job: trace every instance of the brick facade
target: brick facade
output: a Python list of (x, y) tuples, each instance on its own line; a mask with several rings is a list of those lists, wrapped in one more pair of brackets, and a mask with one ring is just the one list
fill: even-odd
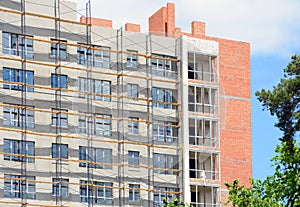
[[(99, 26), (108, 28), (112, 28), (112, 20), (103, 19), (97, 18), (89, 18), (91, 19), (91, 23), (88, 18), (88, 23), (90, 23), (94, 26)], [(87, 20), (85, 16), (81, 16), (80, 18), (80, 22), (82, 23), (86, 23)]]
[(125, 31), (134, 32), (140, 32), (140, 25), (138, 24), (126, 23), (125, 26)]
[(252, 144), (251, 121), (250, 80), (250, 44), (243, 42), (206, 36), (205, 27), (205, 23), (196, 21), (193, 21), (191, 25), (191, 33), (182, 32), (180, 28), (175, 28), (175, 20), (174, 16), (175, 12), (174, 5), (169, 3), (167, 7), (163, 7), (149, 18), (149, 32), (153, 34), (172, 37), (178, 37), (182, 35), (190, 37), (217, 41), (219, 44), (219, 72), (220, 94), (220, 113), (221, 133), (220, 139), (221, 160), (220, 158), (222, 191), (222, 201), (226, 200), (226, 188), (224, 185), (225, 182), (231, 182), (236, 179), (239, 179), (241, 184), (249, 184), (249, 180), (252, 176)]

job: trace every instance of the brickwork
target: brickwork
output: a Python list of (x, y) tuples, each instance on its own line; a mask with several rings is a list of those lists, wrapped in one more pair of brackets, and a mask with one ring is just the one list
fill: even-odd
[(125, 31), (134, 32), (140, 32), (140, 25), (138, 24), (126, 23), (125, 26)]
[(169, 3), (168, 2), (167, 7), (163, 7), (150, 17), (149, 18), (149, 32), (152, 34), (164, 36), (172, 37), (174, 36), (175, 28), (175, 6), (173, 3)]
[[(91, 23), (88, 18), (88, 23), (90, 23), (94, 26), (99, 26), (108, 28), (112, 28), (112, 20), (103, 19), (97, 18), (89, 18), (91, 19)], [(81, 16), (80, 18), (80, 22), (82, 23), (86, 23), (86, 18), (85, 16)]]
[[(180, 28), (175, 28), (175, 23), (173, 28), (168, 27), (168, 36), (178, 37), (182, 35), (190, 37), (217, 41), (219, 44), (219, 77), (221, 101), (220, 99), (221, 133), (220, 139), (221, 147), (221, 164), (222, 202), (226, 201), (227, 193), (223, 182), (230, 182), (235, 179), (239, 179), (241, 184), (249, 184), (249, 180), (252, 176), (252, 145), (251, 122), (250, 79), (250, 44), (248, 43), (211, 37), (206, 36), (205, 31), (205, 23), (201, 22), (193, 21), (191, 25), (191, 33), (182, 32)], [(166, 25), (173, 26), (174, 15), (170, 15), (170, 11), (163, 7), (149, 19), (149, 32), (156, 34), (167, 34), (162, 25), (165, 20), (166, 12), (171, 22), (167, 22)], [(173, 34), (169, 33), (173, 30)]]
[(191, 29), (193, 37), (204, 37), (206, 33), (205, 29), (206, 31), (205, 23), (203, 22), (193, 21), (191, 25)]

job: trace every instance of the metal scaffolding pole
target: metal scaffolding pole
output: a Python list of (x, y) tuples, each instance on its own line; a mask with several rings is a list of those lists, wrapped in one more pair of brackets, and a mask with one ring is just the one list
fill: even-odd
[[(27, 120), (26, 122), (27, 112), (26, 108), (27, 100), (27, 87), (22, 87), (21, 90), (21, 104), (22, 108), (20, 113), (25, 115), (24, 116), (21, 121), (21, 129), (24, 130), (21, 134), (21, 147), (26, 145), (25, 144), (27, 139), (27, 132), (26, 134), (27, 128)], [(22, 37), (21, 39), (22, 43), (21, 52), (21, 57), (22, 59), (26, 59), (26, 53), (25, 49), (26, 42), (25, 44), (26, 39), (24, 37), (26, 34), (26, 18), (25, 13), (26, 7), (25, 0), (21, 0), (21, 13), (22, 11), (21, 18), (21, 33)], [(27, 179), (27, 160), (26, 158), (21, 161), (21, 177), (22, 175), (21, 185), (24, 186), (21, 193), (21, 198), (22, 204), (21, 206), (23, 207), (27, 206), (27, 183), (26, 185)], [(21, 66), (23, 76), (25, 83), (27, 82), (26, 67), (26, 61), (22, 61)]]
[(125, 148), (124, 144), (125, 140), (124, 131), (124, 102), (123, 93), (124, 89), (123, 62), (123, 52), (119, 52), (123, 50), (123, 29), (122, 27), (118, 30), (117, 31), (117, 35), (116, 39), (117, 43), (117, 74), (118, 72), (117, 81), (117, 96), (118, 94), (117, 103), (117, 109), (119, 121), (117, 123), (117, 131), (119, 144), (118, 145), (118, 159), (120, 163), (119, 164), (118, 170), (119, 190), (119, 205), (120, 207), (126, 205), (125, 198), (125, 176), (124, 178), (125, 171), (124, 167), (125, 161)]
[[(92, 1), (88, 0), (86, 4), (86, 36), (87, 54), (92, 51), (92, 43), (91, 36), (92, 30), (91, 32), (92, 27), (91, 22), (91, 2)], [(93, 170), (89, 163), (88, 165), (87, 163), (87, 176), (88, 184), (92, 185), (87, 187), (92, 189), (90, 192), (88, 189), (88, 197), (87, 199), (88, 203), (88, 207), (90, 207), (94, 206), (94, 196), (93, 174)], [(86, 66), (86, 81), (87, 87), (88, 89), (92, 89), (92, 84), (93, 84), (91, 80), (92, 78), (92, 60), (87, 57)], [(93, 128), (90, 124), (90, 117), (89, 118), (88, 116), (87, 127), (87, 138), (88, 136), (87, 143), (87, 156), (91, 156), (89, 152), (93, 146), (93, 132), (91, 131)], [(90, 116), (93, 114), (93, 109), (92, 96), (91, 94), (87, 94), (85, 95), (86, 99), (86, 104), (87, 114)], [(93, 159), (93, 157), (89, 157), (89, 161)]]
[(55, 197), (56, 205), (58, 206), (62, 206), (62, 199), (63, 199), (60, 187), (62, 184), (62, 174), (61, 145), (62, 141), (61, 132), (62, 134), (61, 128), (62, 104), (61, 75), (61, 66), (60, 68), (61, 60), (61, 55), (60, 50), (61, 46), (60, 42), (61, 40), (61, 36), (60, 13), (60, 0), (54, 0), (54, 5), (55, 27), (55, 40), (57, 40), (55, 47), (55, 73), (55, 81), (57, 81), (57, 85), (58, 87), (56, 91), (55, 89), (55, 108), (52, 113), (56, 113), (51, 115), (55, 117), (55, 131), (57, 136), (55, 141), (56, 145), (55, 144), (58, 159), (56, 160), (55, 165), (55, 178), (57, 183), (56, 186), (56, 193)]
[[(150, 63), (151, 62), (151, 58), (146, 58), (147, 88), (147, 99), (150, 100), (152, 99), (152, 95), (151, 90), (152, 92), (152, 71)], [(151, 201), (154, 199), (150, 196), (153, 194), (149, 191), (154, 188), (154, 176), (153, 169), (148, 168), (148, 191), (149, 189), (148, 196), (148, 206), (151, 206)], [(146, 36), (146, 53), (148, 57), (150, 57), (152, 52), (152, 41), (151, 34), (150, 34)], [(148, 101), (147, 103), (147, 107), (148, 123), (152, 123), (153, 123), (153, 109), (153, 104)], [(153, 137), (150, 124), (147, 124), (147, 135), (149, 144), (151, 143), (152, 147), (154, 143), (152, 136)], [(148, 162), (148, 166), (153, 166), (153, 163), (151, 158), (153, 153), (153, 148), (150, 146), (148, 146), (147, 149)], [(153, 124), (152, 124), (152, 128), (153, 126)]]

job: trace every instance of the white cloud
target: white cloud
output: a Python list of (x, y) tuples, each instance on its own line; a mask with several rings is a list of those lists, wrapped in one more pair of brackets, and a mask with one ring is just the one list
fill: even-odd
[[(207, 31), (207, 35), (214, 36), (243, 41), (250, 42), (252, 51), (257, 54), (283, 54), (290, 53), (300, 46), (300, 0), (294, 0), (225, 0), (174, 0), (176, 11), (176, 26), (180, 27), (185, 31), (190, 32), (190, 22), (194, 20), (206, 22)], [(115, 28), (119, 28), (127, 22), (136, 23), (141, 24), (143, 32), (147, 32), (148, 18), (151, 15), (161, 7), (166, 5), (168, 1), (164, 0), (125, 0), (127, 1), (113, 0), (108, 1), (100, 0), (93, 0), (93, 16), (109, 19), (113, 20)], [(84, 8), (83, 3), (87, 0), (79, 0), (79, 8)]]

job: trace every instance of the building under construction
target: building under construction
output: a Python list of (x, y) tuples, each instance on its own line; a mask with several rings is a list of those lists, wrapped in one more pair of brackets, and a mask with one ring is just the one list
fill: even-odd
[(250, 79), (250, 47), (247, 43), (206, 36), (204, 22), (192, 21), (190, 34), (175, 27), (175, 5), (170, 3), (160, 9), (149, 18), (149, 33), (141, 33), (139, 24), (126, 23), (124, 28), (113, 29), (111, 20), (91, 18), (91, 3), (87, 0), (84, 16), (77, 11), (76, 2), (69, 0), (0, 0), (0, 164), (0, 206), (137, 206), (162, 206), (162, 200), (177, 197), (196, 207), (215, 207), (224, 205), (228, 193), (223, 183), (237, 179), (246, 184), (252, 173)]

